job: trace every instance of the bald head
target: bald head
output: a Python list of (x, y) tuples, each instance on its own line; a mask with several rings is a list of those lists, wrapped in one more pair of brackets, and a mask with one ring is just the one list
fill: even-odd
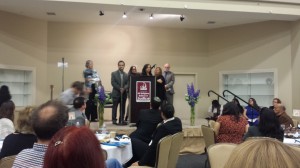
[(170, 64), (168, 63), (167, 62), (164, 66), (164, 69), (167, 73), (170, 69)]
[(33, 129), (36, 134), (38, 139), (43, 140), (50, 140), (55, 133), (66, 125), (68, 118), (68, 107), (64, 106), (62, 103), (55, 101), (48, 101), (40, 106), (33, 112), (32, 117), (32, 123)]

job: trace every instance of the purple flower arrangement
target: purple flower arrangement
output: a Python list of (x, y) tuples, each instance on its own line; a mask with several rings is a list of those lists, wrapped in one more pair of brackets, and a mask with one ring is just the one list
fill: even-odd
[(106, 96), (105, 91), (103, 86), (99, 86), (98, 89), (98, 99), (100, 104), (104, 105), (106, 102)]
[(191, 85), (187, 84), (187, 94), (185, 95), (185, 99), (191, 107), (194, 107), (195, 105), (198, 101), (200, 94), (200, 89), (199, 89), (196, 91), (195, 91), (193, 83), (189, 84)]

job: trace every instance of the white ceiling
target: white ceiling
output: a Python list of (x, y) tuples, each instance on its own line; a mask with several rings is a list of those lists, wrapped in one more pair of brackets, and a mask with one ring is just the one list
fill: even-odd
[[(49, 21), (66, 22), (72, 22), (95, 23), (119, 25), (150, 26), (161, 27), (184, 28), (209, 29), (256, 22), (272, 20), (293, 21), (300, 19), (300, 4), (292, 3), (274, 3), (249, 0), (247, 1), (205, 0), (0, 0), (0, 10), (14, 13), (30, 17)], [(55, 12), (56, 16), (48, 16), (46, 12)], [(122, 19), (123, 12), (126, 12), (128, 16), (126, 19)], [(186, 18), (181, 22), (179, 18), (183, 14)], [(105, 16), (99, 16), (99, 10), (104, 12)], [(149, 17), (152, 12), (155, 19), (150, 20)], [(208, 24), (207, 21), (215, 21), (215, 24)], [(142, 7), (145, 11), (139, 11)]]

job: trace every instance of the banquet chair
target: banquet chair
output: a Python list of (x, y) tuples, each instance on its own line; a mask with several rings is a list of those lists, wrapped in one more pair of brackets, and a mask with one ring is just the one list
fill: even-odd
[[(205, 145), (205, 149), (204, 150), (206, 154), (207, 152), (208, 147), (214, 144), (215, 144), (215, 134), (213, 128), (203, 125), (202, 124), (201, 128), (204, 140)], [(209, 164), (208, 157), (205, 162), (205, 168), (210, 166), (207, 164)]]
[(179, 132), (173, 135), (172, 136), (172, 142), (169, 154), (168, 163), (168, 168), (175, 168), (176, 166), (179, 155), (180, 150), (182, 142), (183, 142), (183, 136), (184, 138), (183, 132)]
[(0, 168), (11, 168), (13, 165), (13, 163), (15, 159), (16, 155), (11, 155), (13, 156), (8, 156), (1, 159), (0, 162)]
[(106, 150), (102, 149), (104, 160), (107, 160), (108, 155)]
[(212, 145), (208, 148), (207, 154), (208, 152), (208, 157), (210, 165), (211, 168), (223, 168), (227, 162), (232, 152), (237, 146), (237, 144), (229, 143), (220, 143)]
[(207, 126), (203, 125), (202, 124), (201, 128), (205, 144), (205, 152), (207, 152), (208, 147), (211, 145), (215, 144), (215, 134), (213, 129)]
[[(163, 138), (159, 141), (157, 148), (156, 159), (155, 168), (175, 168), (176, 166), (180, 150), (181, 144), (183, 140), (183, 132), (180, 132), (173, 135), (170, 135)], [(149, 168), (149, 166), (132, 166), (129, 168)]]
[(209, 124), (208, 124), (210, 128), (214, 129), (215, 123), (215, 121), (213, 120), (209, 120)]

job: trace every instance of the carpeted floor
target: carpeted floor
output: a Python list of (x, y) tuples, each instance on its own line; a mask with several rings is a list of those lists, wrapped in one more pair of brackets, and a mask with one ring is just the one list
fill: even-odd
[(187, 154), (185, 155), (180, 155), (178, 159), (176, 168), (205, 168), (205, 162), (207, 158), (207, 155), (205, 154)]

